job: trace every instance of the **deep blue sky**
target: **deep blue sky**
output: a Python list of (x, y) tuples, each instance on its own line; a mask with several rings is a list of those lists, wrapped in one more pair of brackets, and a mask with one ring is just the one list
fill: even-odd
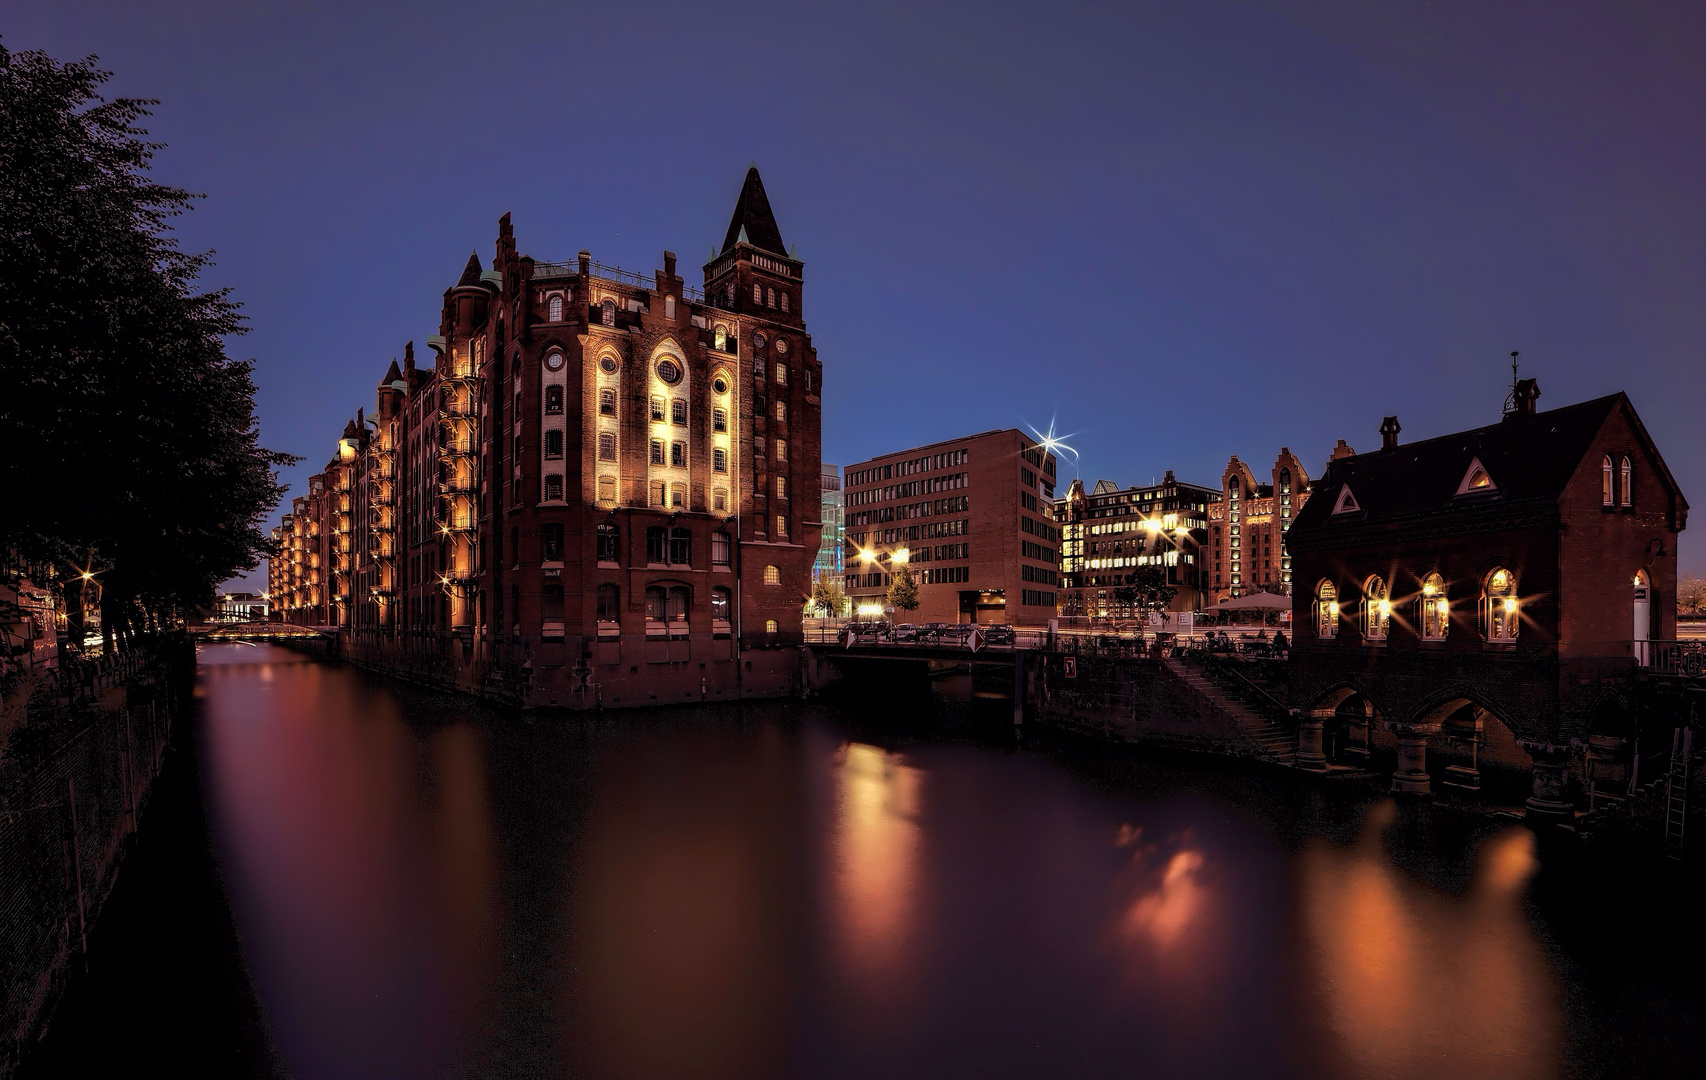
[[(1086, 481), (1146, 482), (1166, 470), (1212, 485), (1232, 452), (1264, 467), (1285, 443), (1317, 473), (1337, 437), (1369, 449), (1383, 414), (1398, 413), (1408, 440), (1496, 420), (1516, 348), (1550, 408), (1620, 389), (1628, 391), (1685, 489), (1706, 506), (1703, 341), (1706, 337), (1706, 5), (1437, 2), (877, 5), (729, 4), (486, 4), (0, 3), (6, 47), (98, 56), (115, 74), (109, 93), (161, 98), (152, 121), (160, 176), (209, 196), (180, 226), (186, 248), (218, 250), (212, 284), (232, 286), (254, 329), (234, 350), (257, 358), (263, 442), (308, 458), (287, 477), (298, 490), (406, 340), (434, 333), (441, 296), (473, 248), (489, 263), (498, 215), (512, 211), (521, 248), (541, 259), (567, 259), (584, 246), (602, 261), (649, 273), (669, 247), (695, 268), (722, 237), (747, 163), (758, 162), (785, 238), (806, 262), (805, 313), (825, 367), (824, 455), (838, 464), (966, 432), (1029, 423), (1076, 433)], [(1706, 547), (1684, 536), (1684, 569), (1706, 570)]]

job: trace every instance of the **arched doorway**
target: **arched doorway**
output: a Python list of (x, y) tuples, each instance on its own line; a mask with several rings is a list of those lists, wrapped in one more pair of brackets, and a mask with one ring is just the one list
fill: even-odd
[(1637, 666), (1648, 667), (1650, 662), (1651, 608), (1651, 583), (1645, 570), (1638, 570), (1634, 577), (1632, 643), (1632, 650)]

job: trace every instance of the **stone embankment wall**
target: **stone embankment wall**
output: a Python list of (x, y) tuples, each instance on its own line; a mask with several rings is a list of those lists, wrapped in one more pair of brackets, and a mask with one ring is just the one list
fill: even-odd
[(75, 969), (83, 962), (88, 935), (112, 886), (166, 752), (174, 720), (190, 699), (194, 676), (194, 647), (185, 635), (168, 635), (149, 642), (121, 657), (67, 665), (56, 672), (12, 672), (0, 688), (0, 903), (0, 1078), (14, 1074), (23, 1053), (39, 1038)]

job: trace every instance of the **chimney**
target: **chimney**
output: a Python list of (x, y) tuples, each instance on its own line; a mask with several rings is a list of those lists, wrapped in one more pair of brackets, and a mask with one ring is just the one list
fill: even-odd
[(672, 279), (676, 277), (676, 264), (677, 258), (674, 252), (665, 250), (664, 254), (664, 270), (667, 277)]
[(415, 362), (413, 344), (412, 339), (406, 343), (404, 365), (405, 379), (409, 382), (411, 391), (413, 389), (412, 382), (412, 376), (415, 370)]
[(1536, 411), (1536, 403), (1540, 393), (1536, 379), (1530, 378), (1518, 380), (1515, 384), (1513, 395), (1514, 401), (1514, 413), (1520, 415), (1533, 415)]
[(1382, 450), (1394, 450), (1398, 445), (1398, 436), (1401, 429), (1397, 416), (1386, 416), (1379, 430), (1382, 436)]

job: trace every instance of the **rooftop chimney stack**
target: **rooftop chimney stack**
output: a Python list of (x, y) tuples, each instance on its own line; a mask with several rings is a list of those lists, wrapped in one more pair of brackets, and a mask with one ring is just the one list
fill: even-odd
[(1401, 429), (1397, 416), (1386, 416), (1379, 430), (1382, 436), (1382, 450), (1394, 450), (1398, 445), (1398, 436)]
[(1514, 394), (1514, 412), (1519, 415), (1533, 415), (1537, 412), (1536, 404), (1540, 393), (1536, 379), (1531, 378), (1518, 380), (1515, 385)]

